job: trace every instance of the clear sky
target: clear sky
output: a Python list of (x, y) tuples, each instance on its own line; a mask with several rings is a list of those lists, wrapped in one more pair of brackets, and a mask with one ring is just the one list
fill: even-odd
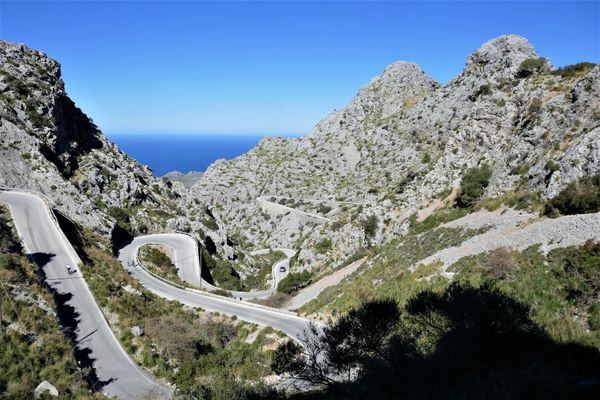
[(306, 133), (319, 120), (334, 109), (343, 107), (360, 88), (392, 62), (399, 60), (415, 61), (436, 80), (444, 82), (460, 73), (469, 54), (487, 40), (503, 34), (514, 33), (527, 37), (541, 55), (549, 58), (557, 66), (583, 61), (599, 62), (600, 2), (489, 2), (372, 2), (247, 2), (70, 1), (64, 2), (47, 1), (41, 2), (0, 0), (0, 38), (21, 43), (43, 51), (61, 63), (67, 91), (76, 102), (107, 133), (200, 132)]

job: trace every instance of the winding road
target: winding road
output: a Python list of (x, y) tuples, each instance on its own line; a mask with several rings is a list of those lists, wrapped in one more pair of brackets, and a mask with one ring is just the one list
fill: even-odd
[[(113, 333), (79, 270), (70, 276), (65, 269), (67, 264), (74, 266), (80, 265), (81, 261), (60, 229), (46, 202), (40, 195), (13, 190), (0, 191), (0, 202), (7, 204), (19, 235), (27, 252), (41, 268), (51, 289), (65, 299), (65, 305), (73, 307), (77, 317), (75, 330), (76, 352), (88, 354), (102, 391), (107, 396), (125, 399), (143, 399), (150, 395), (154, 398), (171, 398), (174, 392), (173, 388), (160, 385), (147, 373), (134, 363)], [(137, 239), (120, 251), (119, 260), (135, 279), (154, 294), (170, 300), (178, 301), (189, 306), (237, 317), (242, 320), (279, 329), (295, 339), (306, 329), (311, 321), (288, 312), (220, 296), (189, 288), (177, 287), (151, 274), (137, 262), (137, 255), (140, 247), (146, 244), (158, 244), (170, 246), (174, 251), (176, 264), (186, 282), (204, 287), (200, 274), (200, 265), (195, 239), (183, 234), (146, 235)], [(266, 291), (233, 293), (248, 298), (257, 297), (271, 291), (273, 287)], [(281, 277), (276, 274), (274, 284)]]
[[(200, 288), (209, 291), (223, 290), (203, 279), (201, 275), (201, 267), (197, 241), (190, 235), (182, 233), (165, 233), (161, 234), (153, 234), (137, 237), (128, 245), (121, 249), (121, 253), (127, 256), (121, 260), (126, 263), (134, 262), (138, 266), (143, 267), (137, 258), (140, 248), (146, 245), (158, 245), (168, 247), (171, 251), (172, 256), (178, 270), (177, 274), (184, 282), (195, 288)], [(279, 281), (287, 276), (289, 272), (289, 258), (293, 256), (295, 252), (290, 249), (278, 248), (271, 251), (282, 251), (287, 257), (275, 263), (272, 268), (272, 284), (267, 290), (239, 291), (227, 291), (233, 297), (240, 300), (248, 300), (269, 297), (275, 293)], [(146, 270), (149, 274), (162, 281), (176, 287), (183, 288), (182, 286), (155, 275)], [(264, 254), (270, 251), (270, 249), (254, 251), (252, 255)]]

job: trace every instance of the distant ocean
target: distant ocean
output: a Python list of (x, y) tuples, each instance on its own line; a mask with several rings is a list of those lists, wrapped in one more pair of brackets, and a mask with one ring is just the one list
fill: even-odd
[[(178, 171), (185, 173), (192, 171), (204, 171), (214, 161), (221, 158), (230, 159), (234, 158), (245, 153), (255, 146), (265, 135), (247, 134), (137, 134), (107, 134), (108, 138), (117, 145), (124, 152), (143, 164), (147, 164), (157, 176), (161, 176), (171, 171)], [(301, 135), (286, 134), (277, 136), (292, 137), (300, 137)]]

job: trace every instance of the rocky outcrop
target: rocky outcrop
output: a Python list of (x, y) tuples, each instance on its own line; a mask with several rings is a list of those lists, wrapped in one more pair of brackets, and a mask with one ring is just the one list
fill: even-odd
[(124, 210), (128, 215), (130, 228), (139, 232), (167, 230), (167, 220), (179, 214), (175, 201), (179, 196), (168, 180), (156, 178), (148, 167), (142, 165), (122, 152), (104, 136), (95, 124), (74, 104), (65, 91), (59, 64), (42, 53), (28, 48), (23, 45), (0, 41), (0, 157), (3, 161), (0, 171), (0, 187), (35, 190), (46, 195), (52, 207), (84, 226), (108, 235), (114, 224), (115, 209)]
[[(574, 179), (600, 169), (599, 146), (600, 140), (600, 67), (585, 68), (574, 74), (562, 74), (553, 69), (549, 60), (540, 57), (527, 39), (509, 34), (487, 42), (468, 57), (464, 71), (446, 84), (440, 86), (413, 63), (401, 62), (393, 64), (361, 90), (348, 106), (331, 114), (318, 123), (308, 136), (298, 139), (266, 138), (247, 154), (233, 160), (215, 162), (184, 197), (181, 208), (193, 215), (198, 209), (194, 202), (206, 205), (219, 222), (221, 233), (235, 238), (234, 242), (247, 247), (272, 246), (295, 247), (301, 250), (296, 265), (313, 267), (341, 261), (363, 246), (386, 241), (405, 232), (409, 215), (428, 205), (438, 194), (457, 187), (466, 169), (486, 163), (492, 167), (493, 174), (485, 196), (497, 196), (518, 190), (551, 198)], [(274, 215), (262, 212), (257, 197), (284, 196), (301, 208), (306, 206), (302, 199), (322, 199), (324, 207), (311, 209), (330, 220), (327, 224), (296, 222), (291, 212)], [(321, 251), (325, 239), (333, 240), (329, 251)]]
[(203, 173), (198, 171), (191, 171), (185, 174), (178, 171), (171, 171), (164, 175), (167, 179), (174, 183), (178, 182), (182, 184), (187, 188), (189, 188), (195, 184), (201, 178)]
[(42, 398), (42, 396), (46, 395), (46, 394), (53, 397), (57, 397), (59, 395), (58, 391), (55, 386), (51, 384), (47, 381), (42, 381), (36, 388), (34, 392), (34, 398), (37, 399)]

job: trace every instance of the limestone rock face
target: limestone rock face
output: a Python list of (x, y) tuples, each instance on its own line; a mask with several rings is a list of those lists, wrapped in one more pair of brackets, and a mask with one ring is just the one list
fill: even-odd
[(59, 395), (58, 391), (55, 386), (54, 386), (47, 381), (43, 381), (38, 385), (34, 391), (34, 398), (36, 399), (41, 398), (41, 396), (45, 394), (49, 394), (51, 396), (56, 397)]
[[(182, 199), (181, 208), (193, 215), (199, 208), (194, 202), (210, 209), (220, 226), (220, 237), (229, 237), (235, 246), (248, 248), (289, 247), (300, 250), (295, 268), (314, 268), (338, 263), (369, 244), (385, 242), (406, 232), (411, 214), (427, 207), (441, 193), (448, 193), (457, 188), (466, 169), (486, 163), (492, 167), (493, 174), (485, 196), (492, 197), (518, 190), (547, 197), (554, 196), (571, 181), (600, 169), (600, 67), (588, 68), (574, 75), (563, 75), (553, 70), (549, 60), (541, 58), (526, 38), (508, 34), (487, 42), (468, 57), (464, 71), (444, 85), (438, 84), (413, 63), (399, 62), (391, 65), (358, 92), (345, 108), (332, 113), (319, 122), (307, 137), (296, 139), (266, 138), (248, 153), (233, 160), (215, 162)], [(293, 208), (276, 214), (264, 212), (266, 200)], [(315, 213), (327, 219), (322, 223), (307, 221), (304, 213)], [(536, 66), (529, 74), (522, 73), (523, 65)], [(558, 170), (548, 170), (550, 159), (559, 165)]]
[(0, 169), (0, 187), (26, 189), (43, 193), (48, 199), (52, 207), (84, 226), (108, 236), (115, 221), (109, 214), (112, 207), (130, 210), (132, 229), (158, 231), (167, 229), (167, 219), (178, 214), (175, 202), (179, 195), (174, 191), (170, 182), (155, 177), (150, 169), (127, 156), (106, 138), (91, 120), (74, 104), (65, 91), (59, 64), (42, 53), (28, 48), (23, 45), (0, 41), (0, 158), (2, 162)]
[(487, 42), (469, 56), (467, 62), (464, 73), (485, 78), (492, 75), (501, 74), (507, 76), (514, 76), (522, 62), (528, 59), (539, 57), (534, 48), (528, 40), (522, 37), (515, 35), (504, 35)]

